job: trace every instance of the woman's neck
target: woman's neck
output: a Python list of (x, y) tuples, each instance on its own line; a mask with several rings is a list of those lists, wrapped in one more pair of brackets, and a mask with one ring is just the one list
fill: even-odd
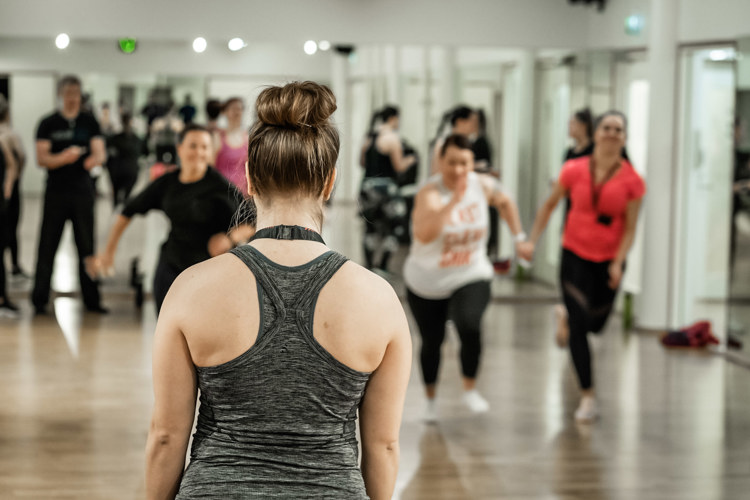
[(595, 149), (592, 157), (595, 163), (595, 168), (600, 171), (608, 171), (616, 164), (620, 162), (621, 156), (619, 151), (612, 151), (614, 152), (598, 150)]
[(235, 132), (242, 129), (242, 123), (243, 122), (239, 121), (237, 122), (228, 122), (227, 128), (226, 132), (229, 133)]
[(179, 176), (179, 180), (184, 183), (190, 183), (195, 182), (203, 178), (207, 170), (207, 166), (202, 167), (200, 166), (188, 166), (182, 165), (180, 169)]
[(283, 198), (275, 198), (271, 205), (266, 205), (261, 201), (256, 199), (256, 207), (257, 211), (256, 230), (281, 225), (294, 225), (308, 228), (320, 232), (322, 228), (322, 209), (320, 200), (292, 198), (287, 199)]

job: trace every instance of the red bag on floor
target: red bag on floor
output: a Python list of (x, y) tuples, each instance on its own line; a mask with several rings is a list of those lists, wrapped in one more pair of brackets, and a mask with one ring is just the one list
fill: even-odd
[(699, 321), (687, 327), (676, 331), (667, 332), (661, 339), (662, 344), (667, 347), (685, 347), (700, 348), (712, 344), (718, 345), (720, 342), (712, 333), (711, 323), (708, 321)]

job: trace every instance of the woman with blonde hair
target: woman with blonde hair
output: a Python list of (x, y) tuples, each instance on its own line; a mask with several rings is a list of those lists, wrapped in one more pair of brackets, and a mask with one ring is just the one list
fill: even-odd
[[(250, 243), (188, 269), (177, 278), (167, 296), (156, 328), (153, 361), (155, 403), (147, 448), (147, 495), (149, 499), (242, 498), (282, 498), (387, 499), (393, 494), (398, 464), (398, 436), (411, 360), (409, 329), (401, 305), (392, 288), (381, 278), (326, 247), (321, 236), (323, 206), (333, 190), (340, 135), (329, 119), (336, 108), (335, 95), (326, 87), (309, 81), (264, 89), (256, 101), (258, 119), (248, 139), (247, 187), (257, 206), (257, 232)], [(188, 467), (183, 471), (199, 388), (200, 409)], [(357, 430), (358, 415), (362, 457), (359, 464)]]

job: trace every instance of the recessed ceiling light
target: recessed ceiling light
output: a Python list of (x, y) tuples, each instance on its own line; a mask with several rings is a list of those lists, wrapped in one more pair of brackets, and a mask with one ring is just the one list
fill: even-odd
[(56, 46), (60, 49), (64, 49), (68, 47), (70, 42), (70, 39), (68, 35), (64, 33), (61, 33), (56, 37), (55, 42)]
[(318, 43), (318, 46), (321, 51), (325, 51), (329, 50), (331, 46), (330, 42), (326, 40), (323, 40)]
[(304, 49), (305, 53), (309, 55), (313, 55), (317, 50), (317, 44), (316, 42), (312, 40), (307, 40), (304, 45)]
[(193, 50), (198, 53), (201, 53), (205, 51), (207, 47), (207, 41), (202, 37), (197, 37), (193, 42)]
[(228, 48), (232, 51), (236, 51), (240, 50), (246, 46), (246, 44), (243, 39), (237, 37), (232, 39), (228, 42)]

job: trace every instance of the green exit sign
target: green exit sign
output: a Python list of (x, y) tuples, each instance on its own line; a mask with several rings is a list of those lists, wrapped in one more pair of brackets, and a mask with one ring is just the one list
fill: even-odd
[(121, 51), (127, 54), (133, 53), (136, 48), (136, 40), (133, 38), (123, 38), (119, 40), (119, 46)]
[(644, 18), (640, 15), (630, 15), (625, 20), (625, 33), (629, 35), (637, 35), (641, 33), (644, 23)]

